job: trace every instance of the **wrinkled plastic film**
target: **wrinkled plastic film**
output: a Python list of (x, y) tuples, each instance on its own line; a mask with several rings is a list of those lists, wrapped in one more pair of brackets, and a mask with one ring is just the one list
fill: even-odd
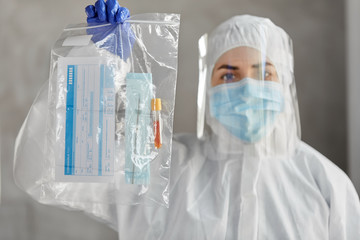
[(197, 136), (199, 139), (203, 137), (204, 133), (205, 116), (206, 94), (206, 75), (207, 71), (206, 66), (207, 40), (207, 34), (205, 34), (199, 39), (198, 43), (199, 51), (199, 82), (198, 87), (197, 108)]
[[(19, 180), (19, 184), (29, 192), (29, 187), (37, 190), (32, 192), (33, 197), (50, 204), (79, 205), (83, 203), (109, 204), (116, 203), (127, 205), (142, 204), (168, 206), (168, 188), (170, 172), (172, 130), (177, 68), (177, 55), (179, 24), (179, 14), (143, 14), (134, 16), (122, 25), (73, 25), (66, 28), (52, 48), (48, 98), (36, 99), (43, 104), (46, 100), (47, 107), (46, 112), (42, 115), (45, 134), (36, 136), (39, 142), (43, 142), (42, 154), (37, 154), (37, 160), (32, 158), (32, 154), (27, 155), (22, 152), (27, 150), (25, 139), (32, 135), (19, 135), (19, 146), (26, 145), (17, 149), (19, 161), (39, 161), (35, 164), (42, 167), (40, 176), (31, 176), (32, 185), (28, 186)], [(158, 148), (155, 142), (154, 114), (151, 103), (154, 98), (160, 98), (162, 103), (161, 118), (162, 147)], [(23, 129), (31, 128), (31, 122), (25, 121)]]

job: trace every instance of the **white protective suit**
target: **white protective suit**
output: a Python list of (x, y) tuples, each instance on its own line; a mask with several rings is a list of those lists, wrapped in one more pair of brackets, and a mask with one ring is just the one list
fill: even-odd
[[(341, 170), (322, 155), (300, 140), (300, 128), (293, 71), (293, 59), (291, 41), (287, 34), (268, 19), (245, 15), (233, 17), (219, 26), (208, 36), (204, 36), (200, 42), (200, 66), (198, 130), (200, 140), (193, 135), (183, 134), (175, 136), (172, 149), (169, 208), (160, 207), (130, 206), (97, 204), (77, 205), (67, 205), (73, 208), (80, 209), (103, 221), (119, 231), (119, 239), (242, 239), (360, 239), (360, 206), (358, 196), (350, 180)], [(211, 115), (209, 105), (212, 72), (217, 60), (226, 52), (236, 47), (247, 47), (258, 50), (263, 60), (267, 59), (275, 66), (284, 99), (282, 111), (277, 115), (271, 129), (261, 140), (251, 143), (245, 142), (237, 138)], [(41, 103), (34, 104), (35, 108)]]

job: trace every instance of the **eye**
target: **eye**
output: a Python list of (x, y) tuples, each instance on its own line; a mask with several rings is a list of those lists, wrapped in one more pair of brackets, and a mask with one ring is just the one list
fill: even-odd
[(271, 72), (267, 71), (266, 70), (264, 76), (266, 81), (267, 79), (271, 78), (272, 74)]
[(235, 75), (232, 73), (227, 73), (223, 75), (222, 74), (221, 79), (226, 82), (231, 81), (233, 81), (235, 79)]
[(264, 80), (273, 81), (277, 81), (277, 74), (275, 68), (271, 66), (267, 66), (265, 69), (264, 74)]

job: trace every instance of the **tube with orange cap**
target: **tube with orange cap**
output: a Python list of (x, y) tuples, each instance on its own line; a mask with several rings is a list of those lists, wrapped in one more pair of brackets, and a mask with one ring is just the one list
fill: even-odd
[(155, 148), (159, 149), (162, 145), (162, 125), (161, 110), (162, 108), (161, 103), (161, 99), (159, 98), (153, 98), (151, 102), (151, 106), (153, 113), (153, 119), (154, 137), (154, 142)]

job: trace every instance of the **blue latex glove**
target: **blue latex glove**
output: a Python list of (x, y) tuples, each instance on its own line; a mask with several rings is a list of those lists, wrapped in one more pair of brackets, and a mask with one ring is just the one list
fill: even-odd
[(99, 0), (95, 3), (95, 7), (94, 5), (90, 5), (85, 8), (85, 11), (88, 17), (87, 20), (88, 23), (106, 23), (110, 22), (111, 24), (120, 23), (124, 23), (124, 21), (130, 17), (130, 13), (128, 9), (124, 7), (122, 7), (118, 4), (117, 0), (108, 0), (105, 4), (104, 0)]
[(89, 25), (99, 25), (109, 23), (112, 25), (108, 26), (87, 29), (87, 34), (92, 35), (92, 40), (98, 47), (103, 48), (114, 54), (119, 55), (124, 61), (128, 58), (131, 52), (132, 47), (135, 40), (135, 37), (130, 27), (130, 24), (124, 21), (130, 17), (130, 13), (128, 9), (120, 6), (116, 0), (107, 0), (106, 4), (104, 0), (99, 0), (95, 2), (95, 5), (90, 5), (85, 8), (85, 11), (87, 15), (87, 21)]

